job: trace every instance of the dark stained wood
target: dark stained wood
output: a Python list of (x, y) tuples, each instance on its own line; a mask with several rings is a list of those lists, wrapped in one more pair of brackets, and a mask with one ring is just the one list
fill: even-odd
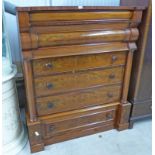
[(124, 11), (129, 10), (133, 11), (131, 10), (144, 10), (145, 8), (145, 6), (119, 6), (120, 7), (116, 6), (83, 6), (83, 8), (81, 9), (78, 8), (78, 6), (63, 6), (49, 7), (45, 6), (47, 7), (41, 7), (37, 6), (39, 7), (16, 7), (16, 10), (19, 12), (25, 11), (27, 12), (42, 11), (48, 11), (46, 10), (53, 11), (70, 11), (68, 10), (73, 11), (87, 11), (91, 10), (89, 11), (95, 10), (93, 11), (100, 10), (105, 10), (103, 11), (107, 10), (106, 11), (110, 10), (113, 11), (111, 10), (115, 11), (119, 10)]
[[(31, 151), (33, 152), (40, 151), (46, 145), (78, 137), (112, 129), (115, 128), (120, 130), (129, 128), (129, 116), (131, 104), (127, 102), (127, 96), (129, 84), (133, 53), (136, 49), (136, 44), (139, 34), (138, 26), (141, 22), (142, 12), (145, 7), (85, 7), (82, 9), (77, 9), (77, 7), (25, 7), (23, 8), (17, 8), (19, 25), (20, 38), (24, 63), (24, 76), (25, 76), (29, 113), (27, 113), (27, 121)], [(36, 120), (33, 119), (35, 115)]]
[(152, 112), (152, 100), (145, 100), (144, 102), (144, 99), (142, 103), (141, 101), (138, 105), (137, 103), (135, 104), (134, 105), (132, 111), (132, 115), (131, 120), (134, 119), (138, 118), (139, 117), (151, 116)]
[(142, 119), (143, 118), (150, 117), (152, 113), (151, 107), (152, 101), (152, 19), (152, 7), (151, 0), (148, 9), (144, 11), (143, 15), (142, 22), (140, 25), (140, 35), (137, 45), (138, 43), (138, 49), (134, 56), (132, 73), (130, 85), (129, 94), (128, 100), (132, 103), (132, 110), (130, 120), (131, 124), (136, 120)]
[(25, 108), (25, 106), (27, 102), (26, 96), (26, 92), (25, 88), (24, 79), (22, 78), (18, 78), (20, 77), (16, 78), (16, 82), (17, 92), (19, 103), (19, 107), (21, 108)]
[[(135, 70), (133, 70), (134, 73), (132, 74), (137, 74), (136, 77), (137, 77), (137, 81), (134, 81), (131, 87), (135, 87), (135, 89), (133, 89), (131, 93), (133, 94), (131, 95), (136, 97), (138, 93), (140, 81), (141, 74), (144, 60), (144, 56), (146, 48), (148, 35), (150, 22), (151, 21), (151, 17), (152, 13), (151, 14), (152, 9), (151, 5), (150, 7), (147, 11), (144, 17), (143, 22), (141, 25), (140, 34), (141, 38), (138, 43), (138, 45), (139, 49), (137, 49), (141, 52), (137, 52), (134, 59), (135, 60), (134, 62)], [(134, 76), (135, 78), (135, 75)]]

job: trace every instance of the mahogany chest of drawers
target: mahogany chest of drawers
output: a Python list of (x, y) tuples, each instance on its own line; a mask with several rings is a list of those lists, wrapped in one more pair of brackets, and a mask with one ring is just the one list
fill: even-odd
[(135, 41), (138, 39), (139, 33), (137, 27), (141, 21), (143, 8), (133, 7), (84, 7), (80, 9), (77, 7), (25, 7), (23, 8), (17, 8), (21, 47), (23, 58), (24, 77), (25, 81), (27, 98), (27, 123), (30, 143), (32, 152), (40, 151), (46, 145), (78, 137), (108, 130), (115, 128), (119, 130), (127, 129), (129, 125), (129, 117), (131, 104), (127, 102), (127, 97), (132, 66), (133, 53), (136, 49)]

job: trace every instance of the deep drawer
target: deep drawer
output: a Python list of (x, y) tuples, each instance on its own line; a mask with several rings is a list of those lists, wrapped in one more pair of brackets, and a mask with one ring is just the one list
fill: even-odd
[(55, 113), (62, 112), (89, 107), (97, 105), (106, 104), (106, 103), (115, 102), (120, 100), (121, 92), (121, 86), (119, 85), (113, 85), (115, 86), (98, 87), (98, 88), (83, 90), (84, 91), (75, 92), (64, 94), (54, 96), (39, 98), (37, 99), (37, 103), (36, 108), (37, 106), (37, 112), (39, 116), (44, 115), (52, 114)]
[(44, 138), (48, 138), (52, 136), (54, 136), (68, 132), (74, 130), (81, 129), (88, 129), (94, 126), (98, 125), (102, 123), (106, 123), (113, 122), (115, 118), (117, 106), (112, 106), (106, 107), (100, 106), (100, 107), (85, 109), (84, 109), (80, 111), (74, 111), (67, 114), (64, 114), (51, 117), (44, 119), (40, 118), (42, 126), (43, 136)]
[(127, 52), (123, 51), (124, 52), (113, 52), (101, 54), (86, 55), (80, 56), (73, 56), (56, 58), (46, 59), (42, 59), (34, 60), (33, 63), (33, 67), (34, 75), (37, 76), (51, 74), (65, 72), (69, 72), (73, 71), (84, 70), (94, 68), (104, 67), (118, 65), (124, 65), (126, 60), (126, 56)]
[(59, 75), (49, 76), (43, 77), (39, 77), (34, 79), (35, 85), (35, 92), (37, 97), (46, 96), (53, 94), (64, 92), (68, 92), (76, 90), (103, 85), (110, 84), (118, 83), (122, 82), (123, 79), (124, 67), (116, 67), (112, 68), (95, 70), (92, 71), (92, 70), (82, 72), (70, 73)]

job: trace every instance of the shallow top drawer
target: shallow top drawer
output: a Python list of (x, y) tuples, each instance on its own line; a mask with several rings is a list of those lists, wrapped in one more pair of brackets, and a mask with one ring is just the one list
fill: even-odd
[(130, 19), (132, 16), (133, 12), (131, 11), (102, 11), (94, 12), (90, 11), (88, 12), (43, 12), (31, 13), (30, 16), (30, 20), (31, 22), (48, 21), (57, 21), (74, 20), (99, 20), (108, 19)]
[(61, 22), (61, 25), (82, 24), (89, 23), (109, 22), (109, 20), (116, 21), (125, 21), (138, 22), (141, 20), (142, 10), (145, 8), (127, 7), (99, 7), (85, 7), (81, 9), (80, 9), (76, 7), (43, 7), (37, 7), (29, 8), (31, 7), (24, 8), (20, 7), (22, 8), (17, 8), (18, 14), (19, 27), (23, 29), (21, 30), (26, 30), (30, 25), (28, 24), (31, 24), (31, 26), (38, 25), (42, 26), (45, 25), (60, 25)]
[(111, 52), (109, 53), (97, 54), (78, 56), (73, 56), (63, 57), (57, 58), (43, 59), (34, 60), (32, 64), (33, 64), (33, 69), (35, 77), (36, 76), (52, 74), (60, 73), (65, 72), (71, 72), (75, 71), (92, 69), (97, 68), (106, 67), (110, 66), (123, 65), (125, 64), (127, 52)]

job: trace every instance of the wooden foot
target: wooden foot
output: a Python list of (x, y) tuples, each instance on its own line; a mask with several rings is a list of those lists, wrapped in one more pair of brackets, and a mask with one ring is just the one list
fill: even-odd
[(124, 130), (129, 129), (129, 123), (125, 123), (123, 124), (119, 124), (117, 128), (118, 131), (120, 131)]
[(42, 139), (41, 124), (39, 120), (38, 121), (30, 122), (29, 118), (27, 116), (27, 121), (28, 131), (29, 139), (31, 150), (32, 153), (44, 150), (44, 144)]
[(118, 109), (117, 114), (118, 118), (117, 116), (116, 127), (116, 129), (119, 131), (121, 131), (129, 128), (129, 119), (130, 115), (131, 105), (130, 103), (125, 103), (127, 104), (120, 104)]
[(38, 151), (43, 151), (44, 149), (44, 144), (42, 143), (43, 144), (30, 145), (31, 151), (31, 153), (40, 152)]

